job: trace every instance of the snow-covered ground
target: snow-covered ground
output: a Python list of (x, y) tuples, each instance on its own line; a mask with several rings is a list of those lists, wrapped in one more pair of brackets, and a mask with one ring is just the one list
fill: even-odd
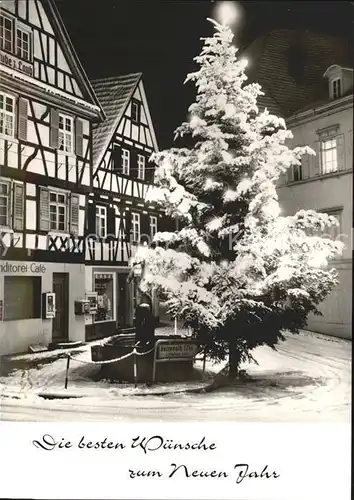
[[(172, 384), (158, 384), (152, 388), (140, 387), (136, 389), (131, 385), (113, 384), (106, 381), (93, 381), (100, 367), (82, 362), (90, 360), (89, 346), (77, 349), (70, 366), (68, 393), (85, 396), (77, 399), (61, 399), (49, 400), (39, 397), (38, 393), (49, 391), (63, 394), (64, 388), (66, 361), (64, 357), (30, 369), (19, 369), (0, 379), (2, 420), (49, 421), (67, 420), (102, 421), (140, 420), (175, 421), (191, 420), (204, 421), (326, 421), (349, 422), (351, 398), (351, 342), (302, 331), (297, 336), (287, 335), (287, 341), (281, 343), (276, 352), (266, 347), (255, 349), (254, 355), (260, 365), (251, 364), (243, 367), (250, 376), (250, 380), (238, 381), (234, 386), (203, 394), (187, 393), (172, 393), (162, 396), (152, 394), (171, 390)], [(38, 357), (45, 363), (50, 353), (21, 356), (26, 361)], [(219, 371), (223, 366), (207, 363), (207, 371)], [(194, 384), (174, 384), (174, 388), (180, 391)]]

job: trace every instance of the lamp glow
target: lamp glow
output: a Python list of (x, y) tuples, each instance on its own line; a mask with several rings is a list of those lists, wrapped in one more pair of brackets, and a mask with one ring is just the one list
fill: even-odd
[(233, 25), (238, 18), (240, 13), (236, 2), (230, 1), (224, 1), (216, 4), (216, 19), (222, 24), (229, 25)]

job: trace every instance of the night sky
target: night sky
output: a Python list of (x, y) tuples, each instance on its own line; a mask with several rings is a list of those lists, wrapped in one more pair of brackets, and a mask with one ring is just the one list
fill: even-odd
[[(212, 34), (213, 28), (205, 19), (214, 16), (213, 12), (217, 3), (212, 1), (170, 0), (55, 0), (79, 57), (90, 78), (120, 75), (132, 72), (142, 72), (146, 92), (160, 148), (171, 147), (173, 131), (186, 117), (188, 105), (193, 102), (195, 91), (193, 84), (182, 85), (186, 74), (196, 68), (192, 58), (199, 54), (201, 46), (200, 38)], [(290, 28), (315, 30), (344, 38), (353, 45), (352, 35), (354, 28), (354, 2), (330, 1), (263, 1), (236, 2), (243, 13), (239, 25), (234, 28), (236, 45), (241, 48), (259, 35), (267, 33), (273, 28)]]

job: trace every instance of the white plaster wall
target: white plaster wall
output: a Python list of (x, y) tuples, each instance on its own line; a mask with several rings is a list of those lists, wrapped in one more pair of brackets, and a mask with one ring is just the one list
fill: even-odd
[[(85, 324), (84, 315), (74, 315), (74, 301), (85, 297), (85, 266), (82, 264), (36, 263), (21, 261), (1, 261), (2, 266), (8, 263), (18, 266), (27, 266), (27, 272), (19, 273), (20, 275), (35, 276), (42, 276), (42, 293), (48, 292), (52, 292), (53, 273), (69, 273), (69, 341), (85, 341)], [(34, 344), (42, 343), (46, 345), (52, 341), (52, 320), (37, 318), (39, 319), (31, 319), (11, 321), (0, 321), (0, 355), (24, 352), (28, 350), (29, 345)], [(32, 272), (30, 269), (31, 263), (36, 265), (43, 264), (45, 267), (45, 272), (41, 273)], [(0, 273), (0, 300), (4, 300), (4, 277), (5, 273)]]

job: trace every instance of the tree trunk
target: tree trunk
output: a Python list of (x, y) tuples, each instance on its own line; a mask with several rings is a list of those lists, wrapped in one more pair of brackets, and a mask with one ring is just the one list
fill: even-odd
[(235, 378), (238, 372), (239, 365), (240, 361), (240, 354), (237, 349), (235, 340), (231, 340), (229, 343), (229, 377), (231, 378)]

